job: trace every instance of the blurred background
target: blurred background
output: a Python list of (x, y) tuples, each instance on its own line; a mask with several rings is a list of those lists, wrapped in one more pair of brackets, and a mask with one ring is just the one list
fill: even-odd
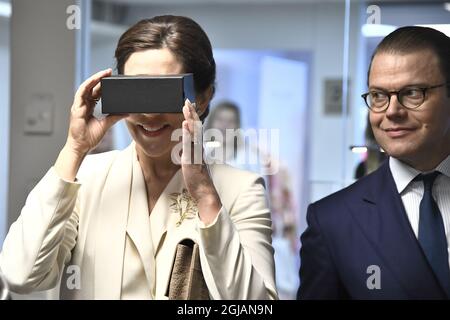
[[(350, 184), (360, 177), (376, 169), (383, 157), (367, 125), (367, 111), (360, 95), (366, 91), (367, 68), (372, 52), (381, 39), (396, 28), (405, 25), (429, 25), (450, 35), (450, 2), (438, 1), (262, 0), (0, 0), (0, 245), (11, 223), (17, 219), (28, 193), (53, 163), (66, 139), (69, 111), (75, 90), (84, 78), (102, 69), (115, 66), (113, 57), (118, 38), (128, 27), (141, 19), (163, 14), (185, 15), (192, 18), (202, 26), (212, 42), (217, 65), (217, 89), (207, 127), (221, 129), (275, 129), (279, 136), (269, 136), (279, 142), (274, 145), (261, 138), (256, 151), (277, 168), (276, 172), (265, 175), (272, 213), (278, 290), (282, 299), (294, 299), (299, 283), (298, 275), (300, 242), (299, 237), (306, 227), (305, 218), (307, 205)], [(94, 152), (125, 148), (131, 141), (124, 124), (119, 122)], [(261, 173), (261, 163), (251, 166), (242, 165), (238, 159), (243, 137), (225, 143), (235, 144), (236, 156), (225, 160), (231, 164)], [(58, 293), (46, 292), (14, 298), (56, 298)]]

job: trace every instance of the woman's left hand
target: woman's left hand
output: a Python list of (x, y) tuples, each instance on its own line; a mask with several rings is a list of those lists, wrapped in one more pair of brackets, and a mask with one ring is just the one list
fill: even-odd
[(193, 105), (187, 99), (183, 108), (183, 112), (185, 119), (182, 124), (183, 136), (183, 150), (181, 159), (182, 171), (186, 187), (191, 195), (197, 203), (200, 218), (205, 225), (209, 225), (214, 221), (222, 206), (221, 202), (210, 176), (207, 164), (204, 162), (203, 155), (204, 151), (202, 141), (203, 136), (202, 127), (202, 123)]

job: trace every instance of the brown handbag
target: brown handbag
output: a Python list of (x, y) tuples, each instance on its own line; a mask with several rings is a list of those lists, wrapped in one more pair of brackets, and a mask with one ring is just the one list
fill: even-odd
[(168, 288), (168, 294), (169, 300), (210, 300), (209, 292), (205, 281), (203, 275), (200, 262), (199, 249), (198, 244), (189, 239), (185, 239), (177, 245), (175, 258)]

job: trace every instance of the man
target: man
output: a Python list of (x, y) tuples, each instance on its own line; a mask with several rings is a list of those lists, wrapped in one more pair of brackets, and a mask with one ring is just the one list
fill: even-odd
[(368, 76), (369, 93), (363, 95), (370, 110), (370, 121), (376, 140), (389, 156), (379, 169), (350, 186), (309, 206), (307, 215), (308, 227), (302, 236), (300, 279), (301, 283), (298, 293), (299, 299), (450, 299), (449, 243), (450, 236), (450, 38), (434, 29), (419, 27), (403, 27), (388, 35), (378, 46), (372, 58)]

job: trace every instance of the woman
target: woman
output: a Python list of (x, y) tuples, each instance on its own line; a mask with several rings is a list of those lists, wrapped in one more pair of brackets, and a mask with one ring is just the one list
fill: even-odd
[(215, 136), (214, 134), (214, 140), (221, 144), (220, 145), (205, 151), (211, 155), (215, 148), (221, 148), (221, 154), (224, 159), (218, 159), (221, 163), (226, 163), (234, 167), (245, 169), (251, 171), (247, 168), (242, 168), (247, 164), (248, 160), (241, 163), (236, 162), (236, 158), (240, 153), (241, 149), (244, 147), (240, 131), (237, 131), (241, 128), (240, 111), (238, 106), (231, 102), (226, 101), (222, 101), (213, 108), (209, 116), (205, 125), (206, 133), (210, 132), (213, 133), (211, 129), (219, 130)]
[[(96, 100), (100, 98), (100, 79), (111, 75), (111, 70), (102, 71), (87, 79), (79, 88), (74, 98), (67, 140), (55, 163), (29, 195), (19, 218), (10, 228), (0, 258), (0, 265), (13, 291), (22, 293), (53, 288), (61, 275), (61, 297), (72, 299), (168, 299), (172, 288), (180, 244), (189, 239), (198, 245), (201, 273), (211, 299), (276, 299), (270, 214), (266, 202), (262, 179), (253, 174), (222, 165), (189, 164), (186, 160), (188, 152), (183, 152), (181, 167), (172, 161), (172, 149), (179, 143), (170, 138), (175, 129), (183, 129), (183, 151), (190, 147), (197, 121), (205, 119), (214, 90), (215, 66), (210, 41), (199, 25), (186, 17), (162, 16), (139, 22), (121, 35), (115, 54), (118, 72), (125, 75), (193, 73), (196, 92), (195, 105), (186, 101), (181, 114), (146, 114), (110, 115), (100, 121), (92, 116)], [(134, 141), (127, 149), (86, 156), (98, 143), (112, 125), (123, 118)]]
[[(216, 163), (225, 163), (231, 166), (261, 174), (266, 174), (270, 168), (264, 166), (266, 160), (266, 156), (259, 148), (256, 141), (249, 139), (245, 140), (245, 133), (241, 128), (241, 114), (238, 106), (230, 101), (222, 101), (213, 108), (206, 124), (205, 136), (211, 139), (213, 135), (215, 141), (221, 144), (206, 149), (206, 151), (210, 158), (216, 160)], [(217, 151), (217, 148), (221, 148), (220, 152)]]

